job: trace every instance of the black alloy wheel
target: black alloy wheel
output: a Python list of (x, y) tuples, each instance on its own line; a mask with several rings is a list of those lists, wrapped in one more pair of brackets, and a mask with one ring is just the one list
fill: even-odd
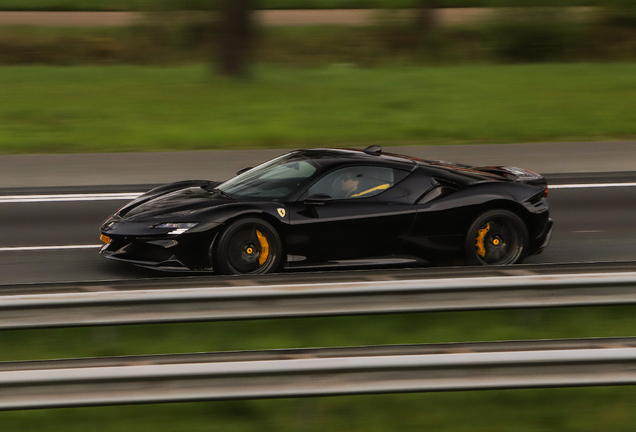
[(521, 263), (527, 254), (528, 236), (527, 228), (521, 219), (515, 214), (506, 210), (492, 210), (483, 214), (476, 219), (468, 230), (465, 242), (465, 252), (469, 263), (476, 265), (501, 265)]
[(278, 270), (282, 257), (282, 246), (280, 238), (273, 227), (267, 222), (259, 218), (244, 218), (231, 223), (215, 242), (212, 248), (212, 259), (215, 273), (224, 274), (263, 274)]

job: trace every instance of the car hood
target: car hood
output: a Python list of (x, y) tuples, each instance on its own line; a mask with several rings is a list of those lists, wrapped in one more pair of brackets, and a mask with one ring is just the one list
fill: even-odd
[(188, 219), (196, 216), (202, 212), (217, 206), (233, 202), (232, 199), (198, 186), (175, 190), (132, 205), (122, 210), (119, 215), (126, 220), (135, 221), (153, 219), (162, 218), (160, 219), (173, 218), (176, 220)]

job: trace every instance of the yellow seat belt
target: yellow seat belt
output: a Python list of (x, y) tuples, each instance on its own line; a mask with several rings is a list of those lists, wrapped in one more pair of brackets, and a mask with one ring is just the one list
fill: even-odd
[(390, 186), (390, 184), (386, 183), (388, 184), (383, 184), (375, 187), (356, 194), (350, 196), (353, 197), (357, 197), (379, 190), (384, 190), (389, 188)]

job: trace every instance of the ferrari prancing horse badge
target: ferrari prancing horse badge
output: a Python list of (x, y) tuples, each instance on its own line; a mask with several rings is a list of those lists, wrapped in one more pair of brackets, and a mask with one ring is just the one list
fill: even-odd
[(281, 208), (278, 208), (277, 210), (280, 216), (283, 217), (284, 217), (286, 213), (285, 209)]

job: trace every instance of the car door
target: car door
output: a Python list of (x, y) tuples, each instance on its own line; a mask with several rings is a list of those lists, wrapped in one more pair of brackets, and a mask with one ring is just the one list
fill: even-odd
[(448, 255), (460, 253), (463, 247), (463, 236), (471, 220), (475, 205), (479, 203), (464, 194), (456, 194), (460, 189), (459, 185), (452, 182), (428, 177), (423, 172), (411, 177), (419, 176), (418, 181), (422, 184), (431, 184), (430, 188), (417, 199), (414, 204), (417, 214), (412, 228), (400, 251), (406, 254), (422, 257), (433, 262), (438, 261)]
[(341, 260), (388, 255), (395, 252), (408, 233), (415, 218), (415, 211), (403, 192), (395, 186), (410, 173), (406, 171), (386, 167), (366, 166), (355, 166), (338, 169), (327, 174), (315, 183), (300, 200), (290, 205), (290, 223), (286, 242), (289, 254), (301, 257), (311, 261)]

